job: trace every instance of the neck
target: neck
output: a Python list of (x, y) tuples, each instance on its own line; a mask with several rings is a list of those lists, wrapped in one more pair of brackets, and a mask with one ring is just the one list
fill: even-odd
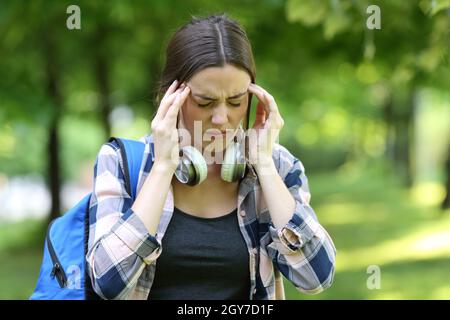
[(207, 177), (202, 183), (194, 186), (190, 186), (182, 183), (177, 180), (175, 175), (172, 180), (172, 185), (174, 189), (179, 190), (183, 190), (190, 193), (192, 196), (197, 194), (203, 196), (206, 194), (211, 193), (216, 191), (223, 194), (227, 194), (229, 192), (235, 192), (238, 187), (239, 182), (234, 182), (230, 183), (222, 180), (221, 175), (221, 164), (214, 163), (207, 165), (208, 170)]
[(236, 201), (238, 193), (239, 183), (237, 182), (229, 183), (221, 179), (220, 174), (220, 165), (208, 165), (208, 176), (202, 183), (194, 186), (190, 186), (179, 182), (175, 176), (172, 181), (174, 200), (174, 205), (185, 212), (194, 212), (200, 216), (208, 216), (210, 217), (219, 216), (229, 212), (236, 207)]

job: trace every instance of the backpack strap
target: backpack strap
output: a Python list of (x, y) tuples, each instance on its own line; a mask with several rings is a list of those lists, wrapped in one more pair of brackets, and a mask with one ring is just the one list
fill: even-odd
[(123, 161), (124, 172), (125, 186), (127, 191), (131, 196), (134, 201), (136, 197), (136, 192), (140, 169), (145, 148), (145, 144), (140, 141), (125, 139), (122, 138), (110, 137), (109, 142), (115, 141), (119, 146)]

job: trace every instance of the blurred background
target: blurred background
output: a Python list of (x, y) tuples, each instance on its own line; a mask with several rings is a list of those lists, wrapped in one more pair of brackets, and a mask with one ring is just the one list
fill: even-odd
[[(74, 205), (91, 190), (95, 156), (110, 135), (136, 139), (149, 133), (151, 120), (155, 111), (154, 92), (164, 61), (165, 46), (172, 32), (192, 17), (224, 12), (244, 26), (252, 43), (257, 69), (257, 83), (274, 95), (285, 122), (279, 141), (304, 163), (312, 194), (311, 205), (333, 239), (338, 250), (336, 276), (332, 288), (316, 296), (304, 296), (286, 282), (287, 299), (450, 299), (450, 184), (450, 137), (449, 0), (389, 1), (318, 0), (144, 1), (36, 1), (1, 0), (0, 8), (0, 299), (27, 299), (34, 289), (41, 262), (45, 229), (49, 221)], [(80, 8), (80, 29), (68, 29), (73, 11), (66, 11), (71, 4)], [(380, 19), (370, 10), (369, 5), (378, 5)], [(378, 23), (379, 29), (369, 27)]]

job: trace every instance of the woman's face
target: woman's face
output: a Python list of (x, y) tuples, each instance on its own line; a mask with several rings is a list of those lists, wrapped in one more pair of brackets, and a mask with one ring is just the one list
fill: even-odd
[[(241, 120), (244, 120), (248, 106), (248, 88), (251, 82), (251, 78), (247, 72), (227, 63), (224, 67), (209, 67), (197, 72), (186, 84), (190, 87), (191, 92), (182, 107), (182, 112), (185, 126), (190, 133), (193, 141), (198, 144), (201, 138), (201, 145), (204, 146), (214, 139), (215, 141), (226, 138), (225, 136), (219, 135), (212, 136), (219, 131), (224, 131), (228, 129), (228, 133), (233, 129), (238, 128)], [(196, 136), (199, 130), (194, 130), (194, 122), (198, 127), (201, 123), (201, 137)]]

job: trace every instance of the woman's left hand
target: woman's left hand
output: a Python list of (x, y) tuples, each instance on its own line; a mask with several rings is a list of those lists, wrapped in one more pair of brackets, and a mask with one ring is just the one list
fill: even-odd
[(249, 85), (248, 91), (256, 96), (258, 100), (255, 122), (252, 128), (256, 133), (256, 137), (249, 136), (249, 155), (251, 163), (255, 164), (257, 169), (262, 166), (271, 162), (272, 160), (272, 153), (274, 144), (277, 140), (280, 132), (284, 125), (284, 121), (279, 112), (278, 107), (272, 95), (271, 95), (261, 87), (253, 83)]

